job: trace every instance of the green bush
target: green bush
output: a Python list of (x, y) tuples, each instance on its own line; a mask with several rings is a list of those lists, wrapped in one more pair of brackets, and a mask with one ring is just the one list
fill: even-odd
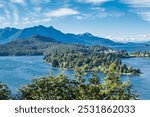
[(2, 84), (0, 81), (0, 100), (6, 100), (10, 99), (11, 95), (11, 91), (10, 90), (6, 84)]

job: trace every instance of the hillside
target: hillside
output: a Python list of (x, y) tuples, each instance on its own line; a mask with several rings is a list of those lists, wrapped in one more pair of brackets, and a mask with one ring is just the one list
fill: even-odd
[(94, 36), (93, 35), (89, 33), (79, 34), (78, 35), (72, 34), (67, 33), (67, 34), (64, 33), (58, 30), (51, 26), (49, 27), (45, 27), (41, 25), (37, 26), (36, 26), (28, 28), (22, 29), (8, 28), (0, 29), (0, 42), (3, 43), (7, 43), (17, 39), (25, 39), (31, 37), (33, 35), (40, 35), (53, 38), (57, 40), (58, 41), (68, 43), (81, 44), (90, 45), (94, 45), (111, 46), (118, 45), (118, 43), (116, 43), (108, 39), (103, 38)]
[(0, 29), (0, 43), (4, 43), (8, 42), (9, 38), (10, 37), (15, 34), (19, 31), (19, 29), (11, 28), (7, 27), (3, 29)]
[(14, 41), (8, 42), (10, 43), (0, 45), (0, 56), (16, 56), (31, 55), (43, 55), (43, 51), (44, 52), (46, 48), (53, 46), (57, 44), (59, 44), (61, 43), (52, 38), (42, 36), (38, 35), (35, 35), (29, 38), (23, 39), (25, 40), (19, 39)]

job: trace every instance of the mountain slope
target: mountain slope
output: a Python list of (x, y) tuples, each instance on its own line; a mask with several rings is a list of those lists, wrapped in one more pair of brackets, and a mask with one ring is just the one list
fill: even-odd
[(17, 39), (26, 39), (32, 36), (33, 35), (39, 35), (52, 38), (60, 42), (71, 43), (76, 44), (93, 45), (110, 46), (110, 47), (117, 46), (131, 46), (144, 45), (149, 46), (150, 44), (150, 42), (140, 43), (126, 43), (128, 44), (118, 43), (108, 39), (96, 36), (93, 36), (93, 35), (89, 33), (85, 33), (76, 35), (77, 34), (72, 34), (68, 33), (66, 34), (58, 30), (51, 26), (50, 27), (46, 27), (41, 25), (38, 26), (31, 27), (29, 28), (21, 29), (9, 28), (9, 27), (2, 29), (0, 29), (0, 43), (7, 43)]
[(50, 53), (54, 53), (54, 52), (58, 53), (62, 53), (63, 50), (70, 52), (84, 52), (88, 53), (94, 49), (96, 49), (99, 53), (108, 51), (108, 52), (112, 51), (112, 49), (107, 47), (99, 46), (89, 46), (78, 44), (68, 44), (60, 42), (52, 38), (47, 37), (39, 35), (35, 35), (29, 38), (23, 39), (19, 39), (9, 42), (5, 44), (1, 44), (0, 47), (0, 56), (17, 56), (40, 55), (49, 55)]
[(118, 44), (108, 39), (98, 37), (91, 35), (93, 34), (87, 33), (77, 35), (73, 34), (66, 34), (56, 29), (51, 26), (52, 27), (46, 27), (39, 25), (40, 26), (29, 27), (31, 28), (20, 29), (16, 29), (12, 28), (8, 30), (4, 29), (0, 29), (0, 34), (3, 34), (1, 35), (0, 36), (1, 43), (5, 43), (18, 39), (25, 39), (31, 37), (33, 35), (39, 35), (49, 37), (51, 37), (57, 40), (58, 41), (68, 43), (80, 44), (93, 45), (94, 45), (111, 46), (116, 44)]
[(31, 37), (33, 35), (40, 35), (48, 37), (51, 37), (59, 41), (69, 43), (76, 43), (85, 44), (85, 42), (81, 40), (72, 38), (70, 38), (65, 34), (58, 30), (57, 30), (51, 26), (52, 27), (45, 27), (40, 25), (38, 26), (33, 27), (29, 28), (26, 28), (22, 30), (19, 31), (15, 34), (10, 37), (9, 38), (10, 41), (13, 40), (20, 38), (21, 39)]
[(18, 29), (12, 28), (6, 27), (8, 28), (0, 29), (0, 43), (4, 43), (8, 42), (8, 38), (15, 34), (20, 30)]
[(68, 34), (69, 37), (72, 38), (83, 40), (84, 42), (89, 44), (92, 45), (97, 45), (108, 46), (112, 46), (117, 45), (120, 43), (116, 43), (108, 39), (95, 36), (91, 35), (93, 34), (88, 33), (84, 33), (82, 34), (75, 35), (73, 34)]
[(38, 35), (35, 35), (31, 37), (26, 39), (20, 39), (13, 41), (10, 42), (6, 44), (1, 44), (0, 47), (0, 56), (8, 56), (8, 55), (12, 56), (16, 56), (31, 55), (43, 55), (43, 51), (44, 52), (46, 48), (57, 45), (57, 44), (61, 44), (61, 43), (57, 41), (52, 38), (42, 36)]

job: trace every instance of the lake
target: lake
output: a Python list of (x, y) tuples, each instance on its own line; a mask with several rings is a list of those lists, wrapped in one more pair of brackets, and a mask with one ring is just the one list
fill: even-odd
[(146, 46), (138, 45), (140, 46), (127, 45), (121, 46), (123, 45), (119, 46), (112, 46), (113, 49), (118, 50), (118, 49), (121, 50), (126, 50), (128, 52), (135, 52), (139, 51), (143, 52), (146, 51), (150, 51), (150, 46)]
[(123, 59), (122, 62), (128, 65), (130, 65), (136, 68), (140, 68), (140, 69), (143, 74), (142, 74), (138, 76), (122, 76), (122, 79), (125, 80), (129, 79), (133, 84), (134, 89), (136, 89), (139, 93), (142, 96), (140, 97), (141, 99), (150, 100), (150, 58), (131, 58), (129, 59)]
[[(56, 69), (45, 63), (43, 63), (43, 57), (41, 56), (34, 56), (28, 57), (30, 56), (25, 56), (23, 57), (0, 57), (0, 81), (7, 84), (13, 92), (14, 93), (16, 93), (17, 88), (25, 84), (27, 84), (31, 82), (33, 78), (37, 78), (41, 76), (45, 76), (49, 74), (49, 73), (53, 73), (55, 75), (61, 72), (61, 70)], [(137, 68), (140, 68), (143, 73), (139, 76), (122, 76), (122, 80), (130, 80), (133, 84), (134, 89), (138, 91), (139, 92), (141, 96), (140, 98), (143, 99), (149, 99), (150, 101), (150, 93), (149, 95), (150, 87), (150, 71), (149, 73), (150, 67), (150, 59), (148, 58), (132, 58), (128, 59), (123, 59), (122, 62)], [(70, 70), (66, 70), (65, 73), (67, 76), (71, 77), (73, 73), (74, 72)], [(99, 74), (101, 78), (105, 76), (101, 73)]]

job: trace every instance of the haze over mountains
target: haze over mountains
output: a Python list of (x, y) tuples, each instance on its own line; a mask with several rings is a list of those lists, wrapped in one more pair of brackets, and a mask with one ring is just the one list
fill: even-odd
[[(39, 35), (55, 39), (56, 41), (68, 43), (92, 45), (110, 46), (130, 45), (131, 47), (131, 45), (135, 46), (140, 44), (138, 43), (131, 43), (125, 44), (114, 42), (111, 40), (105, 38), (94, 36), (93, 35), (89, 33), (85, 33), (76, 35), (77, 34), (72, 34), (68, 33), (66, 34), (58, 30), (51, 26), (50, 27), (46, 27), (41, 25), (38, 26), (30, 27), (31, 28), (19, 29), (7, 27), (3, 29), (0, 29), (0, 43), (2, 44), (7, 43), (13, 41), (17, 39), (26, 39), (32, 37), (34, 35)], [(141, 44), (145, 44), (149, 45), (150, 44), (150, 40), (149, 42), (141, 43), (140, 46)]]

